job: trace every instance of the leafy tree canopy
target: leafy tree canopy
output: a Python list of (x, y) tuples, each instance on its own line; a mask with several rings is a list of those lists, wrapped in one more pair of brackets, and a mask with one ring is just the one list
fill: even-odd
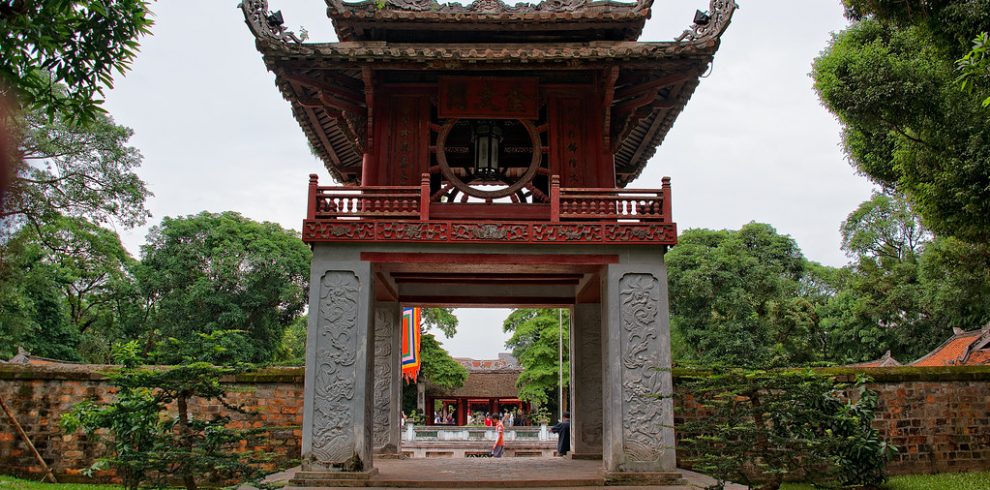
[(823, 303), (819, 310), (822, 329), (828, 332), (829, 343), (825, 357), (838, 362), (851, 362), (875, 359), (887, 349), (902, 360), (912, 360), (928, 352), (950, 335), (952, 326), (967, 329), (983, 324), (990, 316), (990, 259), (985, 244), (970, 244), (951, 237), (933, 237), (922, 225), (906, 199), (898, 194), (876, 194), (851, 213), (842, 226), (843, 247), (853, 259), (852, 263), (833, 278), (836, 292)]
[(61, 114), (50, 120), (35, 110), (16, 120), (23, 137), (17, 149), (16, 177), (8, 194), (0, 205), (0, 220), (7, 225), (29, 223), (38, 226), (61, 215), (84, 218), (99, 224), (114, 222), (128, 227), (143, 224), (150, 215), (145, 206), (145, 201), (151, 194), (134, 170), (141, 165), (142, 157), (138, 150), (127, 144), (133, 131), (117, 124), (108, 116), (98, 114), (87, 126), (72, 126)]
[(430, 384), (446, 390), (452, 390), (463, 386), (468, 376), (467, 369), (454, 359), (443, 347), (433, 334), (425, 333), (421, 337), (420, 347), (421, 365), (420, 375)]
[[(67, 359), (81, 359), (90, 362), (109, 362), (110, 346), (123, 335), (135, 334), (126, 330), (133, 315), (139, 315), (130, 269), (135, 263), (123, 247), (117, 234), (82, 218), (56, 216), (39, 225), (21, 228), (0, 252), (3, 256), (3, 297), (0, 302), (10, 314), (0, 321), (1, 329), (15, 341), (11, 348), (22, 346), (37, 355)], [(21, 335), (39, 329), (45, 332), (32, 338)]]
[(795, 241), (788, 236), (778, 234), (770, 225), (749, 223), (738, 231), (686, 230), (679, 239), (679, 244), (666, 254), (669, 276), (672, 326), (677, 338), (683, 341), (676, 350), (698, 361), (736, 365), (803, 362), (814, 359), (822, 341), (816, 329), (817, 321), (814, 305), (800, 293), (806, 263)]
[[(559, 378), (562, 370), (564, 387), (569, 387), (569, 334), (570, 316), (569, 311), (552, 308), (534, 309), (525, 308), (514, 310), (503, 323), (504, 332), (512, 334), (505, 346), (512, 349), (513, 356), (518, 359), (523, 369), (517, 381), (519, 398), (540, 405), (546, 405), (552, 400), (556, 400), (560, 382)], [(563, 340), (563, 363), (560, 362), (560, 338), (562, 334)]]
[(77, 121), (87, 122), (104, 112), (100, 107), (105, 88), (112, 88), (114, 74), (122, 74), (129, 68), (138, 50), (140, 37), (149, 34), (153, 22), (149, 2), (141, 0), (89, 0), (35, 1), (13, 0), (0, 2), (0, 83), (12, 89), (28, 106), (52, 117), (57, 113)]
[(436, 328), (442, 332), (446, 338), (451, 338), (455, 335), (458, 324), (458, 319), (453, 313), (453, 308), (424, 308), (422, 311), (422, 327), (424, 332), (429, 332), (432, 328)]
[(214, 213), (204, 212), (197, 215), (165, 219), (149, 233), (147, 244), (142, 249), (143, 261), (136, 274), (140, 285), (150, 304), (150, 324), (162, 336), (187, 341), (199, 333), (208, 333), (218, 330), (241, 330), (248, 340), (238, 352), (239, 360), (257, 362), (271, 360), (284, 331), (304, 309), (311, 252), (293, 231), (284, 229), (276, 224), (255, 222), (234, 212)]
[(844, 148), (852, 164), (867, 177), (887, 189), (896, 189), (907, 196), (928, 227), (939, 235), (953, 236), (975, 244), (990, 241), (990, 121), (979, 103), (988, 93), (960, 91), (955, 62), (967, 53), (973, 36), (990, 25), (990, 1), (893, 1), (851, 0), (847, 2), (858, 21), (836, 36), (814, 64), (812, 75), (821, 100), (839, 119), (843, 127)]

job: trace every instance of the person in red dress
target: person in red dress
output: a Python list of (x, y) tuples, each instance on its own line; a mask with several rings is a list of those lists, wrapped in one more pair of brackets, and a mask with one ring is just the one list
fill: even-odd
[(504, 453), (504, 426), (505, 420), (501, 419), (496, 419), (495, 426), (496, 434), (497, 434), (495, 443), (492, 450), (492, 456), (496, 458), (501, 458)]

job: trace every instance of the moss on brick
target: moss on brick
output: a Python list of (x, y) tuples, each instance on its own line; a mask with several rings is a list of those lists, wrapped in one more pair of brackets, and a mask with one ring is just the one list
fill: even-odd
[(302, 367), (268, 367), (253, 371), (236, 375), (233, 382), (240, 383), (303, 383), (305, 369)]
[[(990, 366), (949, 366), (931, 367), (899, 366), (897, 367), (869, 368), (841, 367), (817, 368), (812, 369), (815, 373), (851, 380), (860, 375), (865, 375), (876, 383), (889, 383), (915, 381), (934, 381), (938, 382), (963, 381), (990, 381)], [(679, 381), (706, 375), (708, 371), (701, 369), (673, 368), (672, 373), (675, 384)], [(780, 370), (784, 372), (794, 372), (801, 371), (808, 368), (789, 368)]]

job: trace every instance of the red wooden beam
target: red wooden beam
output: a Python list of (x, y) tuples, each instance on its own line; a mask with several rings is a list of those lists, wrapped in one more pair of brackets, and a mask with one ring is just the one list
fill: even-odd
[(476, 264), (521, 265), (541, 264), (564, 265), (606, 265), (619, 263), (619, 255), (591, 254), (573, 254), (561, 255), (539, 254), (458, 254), (424, 253), (361, 252), (361, 260), (374, 263), (393, 264)]
[(696, 77), (694, 69), (686, 72), (672, 74), (647, 82), (636, 85), (623, 87), (615, 91), (614, 100), (620, 100), (627, 97), (639, 95), (647, 91), (655, 89), (659, 90), (667, 86), (674, 85)]

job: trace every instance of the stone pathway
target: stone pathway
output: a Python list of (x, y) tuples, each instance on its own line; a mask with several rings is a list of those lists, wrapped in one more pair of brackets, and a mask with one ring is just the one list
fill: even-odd
[[(470, 488), (474, 490), (484, 490), (490, 488), (546, 488), (579, 490), (603, 485), (603, 473), (601, 461), (586, 461), (561, 458), (538, 458), (519, 457), (500, 459), (484, 458), (376, 460), (375, 465), (379, 472), (368, 483), (377, 488)], [(713, 484), (714, 480), (706, 476), (685, 470), (680, 470), (687, 485), (652, 487), (609, 486), (608, 489), (628, 489), (661, 488), (665, 490), (699, 490)], [(264, 482), (276, 484), (287, 481), (298, 471), (299, 467), (268, 476)], [(731, 484), (726, 486), (727, 490), (745, 490), (746, 486)], [(243, 485), (238, 490), (252, 490), (251, 486)]]

